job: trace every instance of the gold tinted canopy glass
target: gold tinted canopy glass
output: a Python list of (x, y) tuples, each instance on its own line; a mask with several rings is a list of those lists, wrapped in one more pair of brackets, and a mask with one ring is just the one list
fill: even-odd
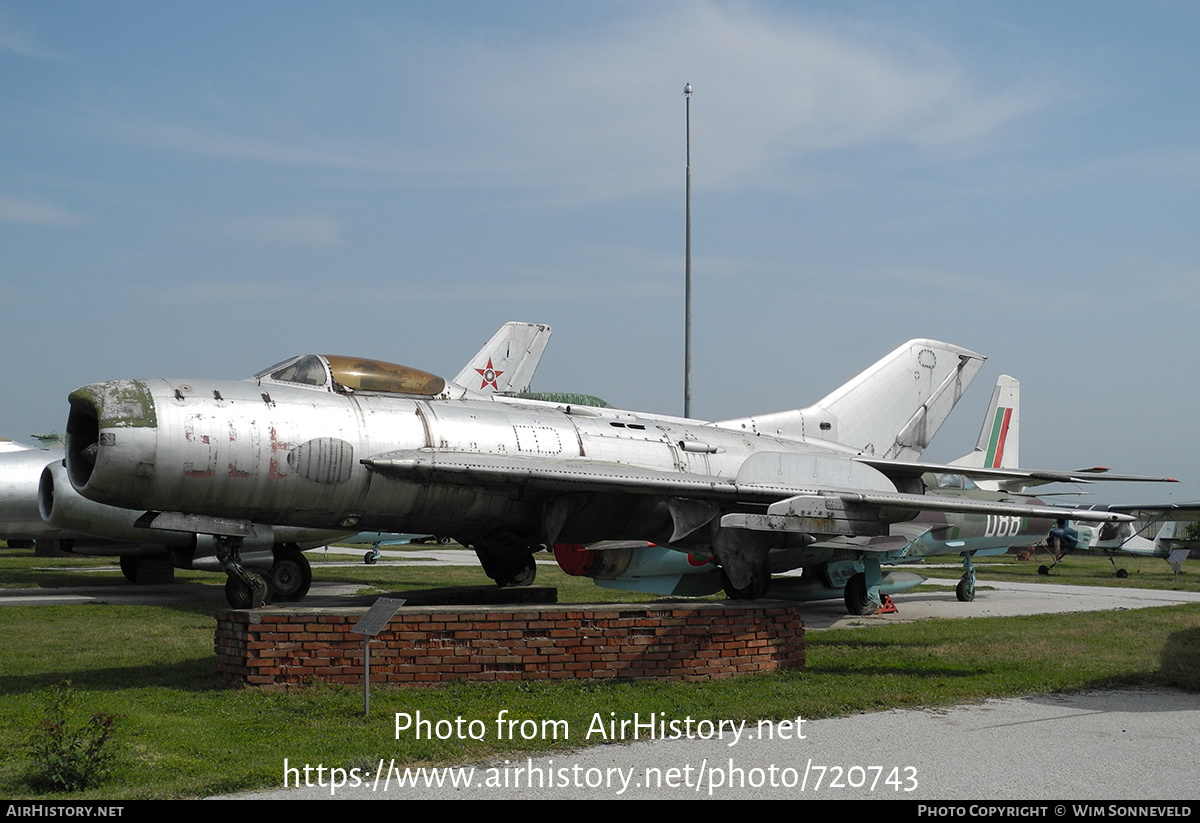
[(353, 391), (362, 391), (419, 394), (431, 396), (439, 394), (445, 389), (445, 381), (438, 376), (413, 368), (375, 360), (336, 355), (324, 355), (330, 367), (333, 378), (340, 385)]

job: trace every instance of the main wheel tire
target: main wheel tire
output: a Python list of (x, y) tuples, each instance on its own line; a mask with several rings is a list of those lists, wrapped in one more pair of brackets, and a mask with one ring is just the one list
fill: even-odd
[(503, 557), (476, 550), (476, 553), (484, 570), (486, 575), (502, 588), (530, 586), (536, 578), (536, 564), (532, 554), (515, 557)]
[(961, 579), (956, 588), (956, 593), (957, 599), (961, 602), (972, 602), (975, 597), (975, 587), (973, 582), (967, 579)]
[(303, 599), (310, 589), (312, 578), (311, 567), (303, 553), (295, 549), (288, 549), (283, 552), (272, 566), (269, 574), (271, 587), (275, 600), (281, 602), (297, 602)]
[(733, 600), (756, 600), (765, 597), (770, 585), (770, 576), (761, 579), (757, 578), (752, 580), (749, 586), (739, 588), (733, 585), (722, 568), (721, 573), (722, 586), (728, 599)]
[(510, 560), (508, 564), (508, 581), (505, 585), (509, 587), (525, 587), (533, 584), (536, 578), (536, 563), (532, 554)]
[(145, 555), (141, 556), (123, 556), (118, 560), (123, 576), (131, 583), (137, 585), (151, 585), (172, 583), (174, 579), (174, 567), (170, 558), (164, 555)]
[(119, 563), (120, 569), (123, 575), (128, 582), (134, 584), (138, 583), (138, 572), (139, 558), (135, 556), (127, 555), (119, 557)]
[(1124, 569), (1118, 569), (1115, 576), (1119, 579), (1126, 579), (1128, 576), (1128, 572)]
[(363, 559), (365, 564), (369, 565), (373, 565), (377, 563), (378, 558), (374, 552), (366, 552)]
[(852, 576), (845, 586), (844, 595), (844, 601), (848, 612), (857, 615), (867, 615), (876, 612), (877, 606), (867, 597), (867, 588), (865, 574), (859, 573)]
[(262, 586), (261, 596), (256, 597), (256, 592), (252, 589), (236, 575), (228, 575), (225, 586), (225, 593), (227, 601), (234, 609), (250, 609), (269, 604), (271, 600), (270, 582), (266, 574), (258, 571), (247, 569), (248, 574), (257, 580)]
[(1038, 575), (1043, 576), (1048, 576), (1050, 573), (1050, 568), (1045, 565), (1040, 565), (1037, 571)]

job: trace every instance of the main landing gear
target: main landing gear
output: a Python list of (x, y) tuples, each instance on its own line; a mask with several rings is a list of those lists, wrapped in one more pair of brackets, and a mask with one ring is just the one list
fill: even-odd
[(843, 595), (846, 608), (850, 614), (863, 616), (878, 613), (883, 606), (883, 600), (879, 591), (882, 581), (882, 572), (879, 559), (875, 554), (867, 552), (863, 558), (863, 572), (852, 575), (846, 583)]
[(240, 574), (235, 572), (230, 573), (225, 584), (225, 596), (231, 607), (235, 609), (250, 609), (259, 607), (270, 603), (272, 594), (268, 576), (262, 571), (242, 568)]
[(867, 586), (865, 574), (857, 572), (847, 581), (844, 591), (844, 602), (848, 613), (856, 615), (869, 615), (878, 610), (880, 604), (872, 603), (867, 593)]
[[(1050, 565), (1040, 565), (1037, 572), (1040, 576), (1048, 576), (1053, 569), (1061, 562), (1062, 558), (1066, 556), (1065, 552)], [(1128, 573), (1126, 569), (1117, 567), (1115, 559), (1111, 553), (1105, 552), (1109, 560), (1115, 570), (1115, 576), (1119, 579), (1127, 579)]]

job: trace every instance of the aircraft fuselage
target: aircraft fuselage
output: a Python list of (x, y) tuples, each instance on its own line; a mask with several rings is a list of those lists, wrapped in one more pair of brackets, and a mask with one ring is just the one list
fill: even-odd
[[(360, 460), (394, 454), (547, 461), (569, 473), (573, 464), (624, 466), (708, 478), (734, 478), (748, 456), (759, 451), (849, 455), (848, 450), (729, 430), (682, 419), (578, 408), (527, 401), (425, 399), (379, 393), (332, 393), (250, 381), (180, 381), (158, 379), (113, 381), (86, 387), (73, 394), (66, 463), (73, 485), (91, 499), (119, 506), (177, 511), (312, 528), (349, 528), (472, 536), (507, 530), (532, 543), (540, 541), (547, 497), (515, 480), (502, 483), (437, 482), (436, 471), (409, 482), (374, 471)], [(576, 542), (618, 538), (669, 539), (675, 521), (660, 498), (632, 494), (591, 507), (583, 491), (563, 519), (556, 538)]]

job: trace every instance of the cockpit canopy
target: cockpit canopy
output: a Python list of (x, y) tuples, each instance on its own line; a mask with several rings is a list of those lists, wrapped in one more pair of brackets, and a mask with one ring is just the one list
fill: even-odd
[(309, 386), (340, 392), (378, 392), (434, 396), (443, 392), (446, 386), (445, 380), (432, 374), (412, 368), (376, 360), (336, 355), (321, 355), (310, 354), (294, 357), (276, 364), (254, 375), (257, 381)]
[(969, 491), (979, 489), (972, 479), (964, 475), (944, 473), (929, 473), (924, 476), (927, 487), (945, 490), (956, 490)]

